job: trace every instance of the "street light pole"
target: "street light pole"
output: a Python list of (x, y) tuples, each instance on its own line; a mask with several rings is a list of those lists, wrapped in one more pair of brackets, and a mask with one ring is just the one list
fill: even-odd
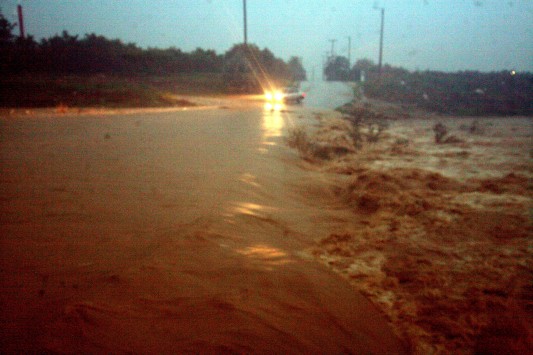
[(246, 46), (247, 42), (247, 15), (246, 4), (246, 0), (243, 0), (243, 8), (244, 26), (244, 43)]
[(381, 22), (380, 39), (379, 58), (379, 65), (378, 63), (379, 71), (380, 76), (382, 72), (382, 66), (383, 46), (384, 26), (384, 15), (385, 9), (383, 8), (381, 8)]

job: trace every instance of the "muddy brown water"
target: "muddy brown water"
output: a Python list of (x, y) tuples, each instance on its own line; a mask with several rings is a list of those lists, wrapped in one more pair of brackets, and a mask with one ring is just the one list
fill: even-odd
[[(106, 116), (0, 118), (0, 345), (3, 352), (114, 353), (244, 352), (261, 353), (403, 353), (404, 347), (392, 333), (383, 315), (341, 277), (301, 253), (347, 212), (331, 204), (327, 190), (321, 188), (320, 174), (306, 172), (297, 167), (298, 157), (284, 146), (282, 134), (297, 116), (252, 105), (241, 109), (221, 109)], [(300, 108), (302, 116), (311, 114)]]

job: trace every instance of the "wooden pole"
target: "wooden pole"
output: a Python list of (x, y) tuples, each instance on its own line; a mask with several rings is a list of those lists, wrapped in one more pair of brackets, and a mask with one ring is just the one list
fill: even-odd
[(20, 33), (20, 38), (23, 39), (25, 38), (25, 33), (23, 17), (22, 7), (21, 5), (17, 5), (18, 17)]

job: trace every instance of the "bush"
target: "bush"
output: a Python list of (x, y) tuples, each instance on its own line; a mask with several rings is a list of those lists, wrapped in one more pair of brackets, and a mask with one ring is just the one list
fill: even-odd
[(387, 127), (387, 125), (383, 122), (380, 122), (376, 123), (369, 123), (367, 127), (366, 138), (367, 142), (372, 143), (378, 142), (381, 137), (382, 134)]
[(447, 127), (443, 124), (439, 122), (433, 127), (433, 129), (435, 136), (435, 142), (438, 144), (442, 143), (444, 141), (444, 137), (447, 135), (448, 131)]
[(297, 149), (302, 159), (310, 161), (323, 160), (329, 160), (335, 157), (345, 155), (353, 151), (352, 147), (347, 147), (343, 142), (339, 142), (333, 139), (325, 139), (314, 136), (312, 141), (308, 136), (307, 133), (303, 127), (297, 127), (288, 130), (287, 145), (292, 148)]
[(338, 110), (343, 113), (343, 118), (349, 121), (352, 126), (351, 136), (355, 147), (360, 148), (364, 142), (373, 143), (377, 143), (388, 126), (386, 121), (390, 118), (383, 113), (372, 110), (370, 105), (357, 106), (349, 105), (345, 105)]
[(433, 127), (433, 130), (435, 134), (435, 143), (440, 144), (446, 144), (461, 143), (464, 141), (452, 135), (448, 136), (447, 137), (448, 132), (448, 128), (443, 124), (439, 122)]
[(288, 133), (287, 142), (288, 146), (294, 149), (297, 149), (300, 154), (301, 158), (307, 159), (311, 157), (313, 149), (312, 147), (312, 143), (309, 141), (307, 133), (303, 127), (297, 127), (288, 129)]
[(480, 122), (481, 121), (477, 119), (472, 122), (470, 126), (462, 125), (460, 128), (470, 134), (475, 135), (482, 135), (486, 132), (483, 126)]

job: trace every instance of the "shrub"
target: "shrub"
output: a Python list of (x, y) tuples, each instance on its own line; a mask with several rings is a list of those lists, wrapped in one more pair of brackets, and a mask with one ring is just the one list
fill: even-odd
[(445, 125), (440, 122), (438, 122), (433, 128), (433, 129), (435, 136), (435, 142), (438, 144), (443, 143), (444, 138), (447, 134), (448, 133), (448, 129)]
[(380, 122), (376, 123), (369, 123), (368, 125), (368, 129), (366, 135), (367, 142), (373, 143), (378, 142), (378, 141), (381, 137), (382, 134), (387, 127), (387, 125), (383, 122)]
[(378, 142), (382, 135), (382, 134), (388, 126), (386, 122), (389, 117), (383, 113), (372, 110), (371, 105), (355, 106), (345, 105), (338, 110), (343, 113), (343, 117), (351, 123), (352, 127), (351, 137), (355, 147), (360, 148), (364, 142), (373, 143)]
[(299, 126), (300, 127), (289, 128), (288, 133), (287, 142), (288, 146), (294, 149), (297, 149), (300, 154), (301, 158), (307, 159), (311, 157), (313, 149), (312, 144), (309, 140), (307, 133), (303, 127)]
[(439, 122), (433, 127), (433, 130), (435, 134), (435, 142), (438, 144), (444, 144), (463, 143), (464, 141), (452, 135), (448, 136), (447, 137), (448, 132), (448, 128), (443, 124)]
[(336, 141), (335, 139), (320, 137), (315, 134), (311, 140), (308, 136), (307, 133), (303, 127), (296, 127), (288, 130), (288, 136), (286, 140), (289, 147), (297, 149), (301, 157), (302, 158), (309, 161), (324, 160), (329, 160), (336, 157), (346, 155), (354, 150), (350, 147), (346, 146), (343, 142)]

